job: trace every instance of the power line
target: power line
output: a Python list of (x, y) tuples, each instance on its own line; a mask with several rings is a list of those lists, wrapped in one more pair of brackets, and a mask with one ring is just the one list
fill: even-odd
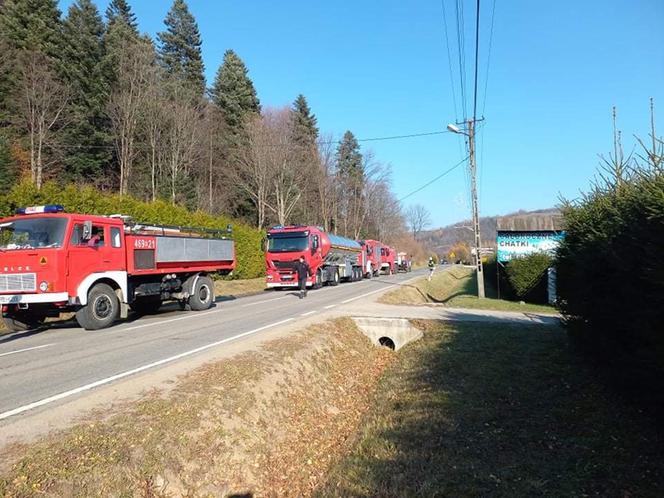
[(479, 36), (480, 14), (480, 0), (477, 0), (476, 22), (475, 45), (475, 54), (474, 77), (474, 86), (473, 109), (473, 122), (476, 122), (477, 100), (478, 71), (479, 59)]
[(467, 107), (465, 87), (466, 87), (465, 66), (465, 25), (463, 13), (463, 4), (461, 0), (456, 0), (456, 20), (457, 34), (458, 56), (458, 61), (460, 77), (461, 94), (463, 115), (464, 121), (467, 117)]
[(437, 181), (453, 171), (464, 163), (468, 158), (468, 156), (444, 172), (428, 182), (405, 196), (399, 199), (398, 202), (401, 202), (406, 199), (419, 192)]
[[(355, 140), (358, 142), (369, 142), (384, 141), (408, 139), (412, 138), (434, 136), (450, 133), (449, 129), (436, 131), (408, 134), (388, 136), (364, 138)], [(113, 150), (117, 147), (113, 145), (81, 145), (53, 144), (52, 148), (75, 149), (92, 149)], [(315, 145), (328, 145), (341, 143), (340, 138), (339, 140), (321, 141), (317, 141)], [(282, 144), (261, 144), (260, 147), (275, 147), (290, 146), (293, 144), (280, 143)], [(138, 144), (133, 147), (137, 149), (150, 149), (150, 146), (142, 144)]]
[(452, 67), (450, 46), (449, 42), (448, 33), (445, 5), (445, 0), (441, 0), (442, 13), (445, 39), (445, 43), (447, 52), (448, 66), (450, 78), (454, 106), (455, 116), (455, 120), (458, 120), (458, 109), (456, 99), (455, 83), (454, 80)]
[(488, 48), (487, 63), (485, 74), (485, 83), (483, 97), (482, 115), (484, 115), (487, 97), (487, 89), (488, 85), (491, 54), (493, 34), (495, 13), (496, 4), (496, 0), (493, 0), (492, 12), (491, 17), (491, 24), (489, 40)]

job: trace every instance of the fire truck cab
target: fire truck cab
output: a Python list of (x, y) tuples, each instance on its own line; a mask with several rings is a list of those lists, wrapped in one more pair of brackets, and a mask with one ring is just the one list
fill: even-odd
[(213, 272), (228, 274), (236, 267), (233, 240), (191, 236), (188, 229), (132, 223), (126, 217), (114, 216), (109, 217), (65, 213), (62, 206), (50, 205), (18, 210), (16, 216), (0, 220), (0, 301), (3, 321), (10, 330), (17, 331), (38, 327), (49, 317), (58, 316), (61, 312), (74, 311), (79, 324), (88, 331), (111, 326), (120, 317), (126, 317), (129, 309), (144, 313), (156, 311), (165, 300), (177, 300), (185, 308), (196, 310), (208, 309), (214, 302), (214, 284), (210, 277)]

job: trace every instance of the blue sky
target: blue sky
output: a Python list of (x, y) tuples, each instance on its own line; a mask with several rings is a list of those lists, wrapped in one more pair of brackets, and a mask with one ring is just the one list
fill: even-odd
[[(612, 149), (611, 107), (618, 106), (618, 121), (628, 152), (635, 146), (634, 134), (645, 137), (649, 130), (649, 97), (655, 97), (656, 113), (664, 117), (664, 2), (660, 0), (563, 0), (552, 2), (525, 0), (496, 0), (495, 15), (486, 99), (484, 107), (488, 46), (493, 0), (482, 0), (481, 16), (479, 110), (486, 117), (478, 142), (482, 214), (490, 215), (555, 206), (560, 195), (573, 198), (590, 183), (599, 163), (598, 155)], [(246, 62), (263, 106), (289, 105), (300, 92), (306, 96), (323, 132), (339, 137), (348, 128), (359, 138), (380, 137), (442, 130), (462, 114), (454, 105), (453, 90), (460, 108), (459, 69), (456, 48), (455, 0), (444, 0), (455, 80), (452, 87), (443, 28), (443, 13), (440, 0), (398, 1), (274, 1), (189, 0), (188, 4), (200, 25), (207, 79), (211, 82), (226, 49), (231, 48)], [(374, 152), (377, 159), (393, 167), (393, 189), (401, 198), (466, 157), (460, 136), (445, 135), (361, 144)], [(469, 217), (467, 178), (460, 168), (403, 202), (423, 204), (432, 213), (433, 227), (448, 224)], [(152, 35), (163, 29), (163, 21), (171, 1), (130, 0), (142, 30)], [(469, 110), (474, 42), (474, 0), (460, 0), (464, 7), (468, 104)], [(97, 1), (103, 13), (108, 1)], [(660, 135), (664, 135), (664, 120), (660, 119)], [(64, 12), (71, 1), (60, 2)]]

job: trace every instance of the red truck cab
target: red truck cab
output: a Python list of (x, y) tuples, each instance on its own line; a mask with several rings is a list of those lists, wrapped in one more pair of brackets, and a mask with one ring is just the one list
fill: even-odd
[[(214, 285), (208, 274), (213, 272), (228, 273), (236, 267), (233, 241), (184, 236), (183, 231), (161, 227), (151, 227), (162, 232), (147, 230), (145, 225), (128, 224), (126, 218), (65, 213), (62, 206), (50, 205), (19, 210), (15, 216), (0, 220), (0, 302), (4, 324), (15, 331), (38, 327), (48, 316), (55, 316), (64, 311), (74, 311), (80, 325), (88, 330), (109, 327), (119, 316), (126, 316), (128, 307), (140, 312), (154, 311), (166, 300), (176, 300), (193, 309), (208, 309), (214, 302)], [(210, 247), (217, 247), (217, 254), (210, 258)], [(185, 250), (187, 241), (191, 241), (189, 252)]]
[(270, 288), (287, 288), (297, 287), (298, 283), (294, 265), (302, 255), (309, 266), (311, 272), (306, 283), (307, 287), (319, 288), (324, 284), (337, 285), (342, 281), (356, 281), (362, 279), (362, 258), (361, 247), (358, 242), (325, 232), (321, 227), (294, 225), (273, 227), (267, 234), (266, 261), (266, 285)]

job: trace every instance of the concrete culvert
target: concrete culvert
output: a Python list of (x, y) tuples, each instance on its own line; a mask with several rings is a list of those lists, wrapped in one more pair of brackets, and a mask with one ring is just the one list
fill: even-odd
[(422, 331), (413, 326), (408, 319), (400, 318), (357, 317), (356, 317), (352, 317), (361, 332), (369, 338), (373, 344), (389, 348), (396, 351), (407, 344), (422, 337)]
[(391, 338), (387, 337), (381, 337), (378, 341), (380, 345), (388, 348), (392, 350), (395, 350), (395, 346), (394, 342)]

